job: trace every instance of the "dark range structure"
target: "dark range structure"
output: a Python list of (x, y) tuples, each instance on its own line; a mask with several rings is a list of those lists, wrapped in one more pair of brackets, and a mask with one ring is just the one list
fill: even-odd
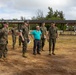
[(0, 20), (0, 23), (7, 22), (10, 24), (18, 24), (18, 29), (20, 29), (22, 24), (25, 22), (26, 22), (30, 24), (42, 24), (44, 22), (47, 24), (49, 24), (53, 22), (57, 24), (61, 24), (62, 25), (67, 24), (68, 26), (71, 25), (76, 25), (76, 20)]
[(27, 22), (31, 24), (39, 24), (45, 22), (46, 24), (50, 24), (52, 22), (65, 24), (70, 24), (68, 23), (72, 24), (76, 24), (76, 20), (0, 20), (0, 23), (7, 22), (13, 24), (17, 24)]

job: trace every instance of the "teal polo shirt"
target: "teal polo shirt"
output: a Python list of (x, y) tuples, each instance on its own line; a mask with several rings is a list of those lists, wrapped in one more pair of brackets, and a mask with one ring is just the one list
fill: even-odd
[(40, 30), (38, 31), (39, 30), (34, 30), (30, 33), (34, 36), (34, 39), (36, 39), (40, 40), (41, 38), (41, 34), (42, 34)]

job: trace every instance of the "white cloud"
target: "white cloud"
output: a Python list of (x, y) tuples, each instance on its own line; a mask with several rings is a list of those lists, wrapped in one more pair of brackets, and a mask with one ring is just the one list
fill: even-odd
[(32, 16), (36, 15), (36, 11), (39, 9), (43, 11), (44, 15), (46, 15), (48, 11), (48, 7), (52, 7), (54, 11), (55, 9), (56, 11), (56, 9), (60, 11), (63, 11), (64, 15), (65, 13), (65, 18), (68, 19), (76, 19), (76, 14), (75, 16), (76, 8), (76, 1), (75, 3), (76, 0), (0, 0), (0, 17), (5, 18), (15, 18), (13, 17), (20, 18), (18, 17), (23, 16), (27, 18), (31, 18)]
[[(25, 17), (27, 19), (31, 19), (32, 15), (32, 14), (25, 12), (27, 13), (20, 11), (16, 12), (18, 11), (14, 11), (12, 12), (2, 13), (0, 16), (1, 18), (8, 19), (13, 19), (18, 18), (19, 20), (21, 16)], [(7, 11), (8, 11), (8, 10), (7, 9)]]

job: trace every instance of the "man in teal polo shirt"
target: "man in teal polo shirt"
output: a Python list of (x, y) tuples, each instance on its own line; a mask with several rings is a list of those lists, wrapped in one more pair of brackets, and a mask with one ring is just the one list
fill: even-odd
[(40, 46), (41, 34), (42, 34), (40, 30), (40, 27), (38, 26), (36, 26), (36, 30), (34, 30), (30, 33), (34, 36), (34, 45), (33, 50), (33, 54), (36, 55), (36, 51), (37, 49), (37, 54), (40, 54)]

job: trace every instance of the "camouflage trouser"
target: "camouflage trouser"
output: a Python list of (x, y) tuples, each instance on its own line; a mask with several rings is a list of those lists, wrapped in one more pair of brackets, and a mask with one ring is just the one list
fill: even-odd
[(21, 36), (19, 36), (19, 46), (21, 46), (21, 42), (22, 40)]
[(8, 48), (7, 47), (8, 41), (7, 39), (5, 47), (6, 52), (7, 54)]
[(12, 35), (12, 39), (13, 45), (12, 43), (13, 49), (14, 49), (16, 42), (16, 35)]
[(42, 50), (45, 44), (45, 38), (41, 38), (41, 48)]
[(0, 44), (0, 58), (4, 57), (5, 58), (7, 53), (6, 50), (6, 45), (4, 44)]
[(27, 49), (27, 40), (26, 38), (23, 42), (22, 40), (22, 51), (23, 55), (26, 53)]
[(56, 38), (50, 38), (49, 41), (49, 52), (53, 51), (52, 52), (54, 53), (55, 48)]

